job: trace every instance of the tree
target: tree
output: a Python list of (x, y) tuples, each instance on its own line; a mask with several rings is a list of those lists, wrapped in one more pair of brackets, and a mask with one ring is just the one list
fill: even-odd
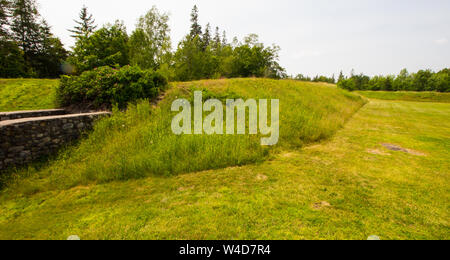
[[(24, 61), (28, 76), (37, 77), (56, 77), (61, 73), (60, 68), (62, 61), (66, 58), (67, 53), (59, 39), (53, 36), (49, 27), (45, 20), (41, 19), (37, 9), (35, 0), (15, 0), (11, 2), (12, 16), (12, 21), (11, 25), (12, 39), (20, 48), (22, 52)], [(12, 48), (16, 57), (19, 53)], [(22, 63), (21, 59), (16, 61), (17, 64)]]
[(262, 77), (281, 78), (286, 76), (283, 68), (278, 63), (279, 58), (278, 54), (280, 50), (279, 46), (264, 47), (264, 44), (259, 42), (259, 37), (255, 34), (251, 34), (244, 38), (244, 43), (238, 43), (233, 52), (233, 66), (232, 77)]
[(86, 38), (79, 38), (75, 45), (72, 55), (69, 59), (69, 63), (75, 66), (77, 73), (81, 73), (87, 70), (91, 70), (98, 67), (104, 66), (119, 67), (124, 66), (129, 64), (129, 54), (128, 37), (125, 26), (121, 22), (117, 21), (114, 25), (109, 24), (98, 30), (90, 36)]
[(177, 79), (183, 81), (195, 80), (199, 79), (206, 78), (204, 70), (205, 65), (207, 62), (209, 52), (205, 53), (202, 49), (201, 39), (197, 36), (192, 39), (189, 35), (182, 40), (179, 44), (177, 50), (174, 55), (174, 65)]
[(202, 33), (202, 28), (200, 25), (198, 20), (199, 16), (199, 11), (197, 6), (195, 5), (194, 4), (191, 15), (191, 20), (192, 26), (191, 24), (190, 38), (192, 39), (196, 37), (201, 37)]
[(222, 34), (222, 45), (224, 46), (228, 45), (228, 41), (226, 31), (224, 30)]
[(340, 71), (338, 82), (345, 80), (345, 75), (344, 77), (343, 71)]
[(38, 50), (32, 60), (30, 60), (31, 65), (35, 70), (38, 76), (47, 78), (48, 77), (52, 78), (57, 77), (62, 73), (61, 66), (68, 56), (68, 52), (64, 47), (59, 38), (55, 37), (51, 32), (51, 29), (47, 22), (43, 20), (40, 26), (40, 42)]
[(25, 62), (23, 58), (23, 52), (18, 46), (15, 42), (4, 40), (0, 40), (0, 78), (15, 78), (27, 76)]
[(214, 39), (213, 40), (214, 46), (216, 50), (220, 48), (221, 42), (221, 38), (219, 30), (219, 27), (216, 27)]
[(444, 69), (437, 73), (433, 74), (433, 75), (430, 79), (430, 85), (432, 86), (433, 90), (441, 92), (450, 92), (450, 69)]
[(9, 15), (9, 9), (10, 5), (9, 1), (5, 0), (0, 0), (0, 40), (7, 38), (9, 35), (8, 29), (9, 23), (8, 19)]
[(202, 38), (203, 46), (203, 50), (207, 50), (206, 49), (210, 44), (212, 40), (211, 37), (211, 28), (210, 23), (208, 23), (203, 34)]
[(431, 70), (421, 70), (419, 71), (413, 75), (413, 87), (415, 91), (423, 91), (430, 90), (429, 85), (428, 86), (429, 81), (432, 76), (433, 72), (432, 74)]
[(13, 39), (18, 43), (19, 47), (23, 50), (24, 54), (25, 61), (29, 61), (31, 56), (36, 53), (39, 43), (40, 31), (40, 27), (38, 23), (39, 15), (36, 6), (35, 0), (13, 0), (12, 5), (12, 18), (11, 29), (13, 33)]
[(412, 90), (412, 78), (407, 69), (403, 69), (395, 79), (394, 78), (393, 85), (393, 90), (396, 91), (408, 90)]
[(169, 20), (169, 15), (166, 13), (160, 13), (154, 5), (151, 10), (144, 16), (140, 17), (136, 30), (132, 34), (130, 38), (130, 58), (131, 64), (139, 66), (144, 69), (158, 69), (163, 63), (167, 62), (167, 58), (171, 51), (170, 29), (168, 24)]
[(86, 6), (83, 6), (83, 7), (80, 12), (79, 17), (80, 21), (74, 20), (78, 25), (73, 28), (75, 29), (71, 30), (67, 30), (72, 33), (74, 34), (70, 37), (77, 38), (84, 37), (88, 37), (94, 32), (97, 27), (95, 24), (95, 20), (93, 18), (92, 14), (89, 14)]

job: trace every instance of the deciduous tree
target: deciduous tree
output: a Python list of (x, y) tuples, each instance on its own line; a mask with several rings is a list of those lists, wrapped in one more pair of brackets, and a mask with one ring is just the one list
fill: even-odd
[(168, 24), (169, 20), (169, 15), (166, 13), (160, 13), (155, 6), (144, 16), (140, 17), (136, 29), (130, 37), (130, 58), (131, 64), (139, 66), (144, 69), (158, 69), (163, 63), (168, 62), (167, 59), (171, 52), (171, 48), (170, 29)]

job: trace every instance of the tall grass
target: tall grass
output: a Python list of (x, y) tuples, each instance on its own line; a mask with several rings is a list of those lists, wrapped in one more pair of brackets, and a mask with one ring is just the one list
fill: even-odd
[[(80, 185), (146, 177), (152, 175), (164, 176), (255, 163), (266, 159), (270, 152), (279, 148), (299, 148), (306, 144), (327, 138), (337, 131), (353, 113), (365, 103), (362, 98), (331, 86), (293, 81), (280, 81), (264, 79), (234, 79), (230, 80), (203, 81), (187, 83), (174, 83), (158, 107), (153, 107), (148, 101), (142, 101), (134, 105), (130, 105), (126, 112), (114, 111), (113, 116), (99, 121), (91, 134), (77, 145), (60, 154), (59, 158), (40, 169), (30, 168), (18, 172), (19, 178), (18, 184), (9, 186), (28, 194), (45, 190), (62, 189)], [(207, 89), (210, 96), (225, 97), (230, 95), (245, 98), (275, 98), (280, 99), (280, 142), (276, 147), (268, 148), (260, 145), (260, 135), (174, 135), (171, 130), (171, 120), (176, 113), (170, 111), (172, 101), (180, 97), (190, 98), (194, 90)]]

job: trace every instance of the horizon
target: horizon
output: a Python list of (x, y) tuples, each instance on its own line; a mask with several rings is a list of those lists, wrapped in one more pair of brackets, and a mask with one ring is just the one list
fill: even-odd
[[(222, 30), (226, 30), (229, 42), (236, 36), (240, 41), (246, 34), (257, 33), (266, 46), (275, 44), (281, 47), (280, 63), (287, 71), (288, 75), (302, 74), (311, 77), (318, 75), (330, 76), (338, 76), (341, 70), (347, 76), (353, 68), (357, 74), (363, 73), (370, 76), (398, 74), (405, 67), (410, 73), (423, 69), (430, 69), (436, 71), (450, 67), (449, 31), (450, 23), (450, 2), (443, 0), (426, 1), (422, 0), (408, 1), (404, 0), (394, 1), (355, 0), (335, 1), (322, 0), (316, 1), (306, 0), (300, 1), (280, 0), (275, 7), (266, 0), (260, 1), (252, 0), (243, 2), (234, 0), (223, 2), (205, 0), (176, 2), (172, 0), (164, 1), (151, 1), (131, 0), (129, 6), (122, 6), (120, 2), (100, 0), (93, 1), (85, 0), (66, 1), (48, 0), (38, 0), (39, 10), (43, 18), (49, 22), (55, 35), (60, 38), (68, 49), (74, 42), (68, 31), (75, 25), (73, 20), (78, 18), (78, 14), (82, 6), (86, 5), (99, 26), (119, 20), (124, 21), (129, 34), (133, 31), (138, 18), (143, 15), (154, 5), (161, 11), (170, 13), (170, 21), (172, 48), (176, 48), (177, 44), (189, 31), (191, 10), (195, 3), (199, 7), (201, 24), (204, 28), (209, 21), (212, 27), (218, 26)], [(267, 19), (268, 15), (274, 18)]]

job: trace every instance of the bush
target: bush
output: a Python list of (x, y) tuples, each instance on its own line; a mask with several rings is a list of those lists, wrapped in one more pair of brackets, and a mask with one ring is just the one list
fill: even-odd
[(94, 108), (110, 107), (113, 105), (118, 105), (120, 109), (126, 107), (128, 103), (141, 99), (148, 99), (155, 98), (168, 84), (167, 78), (157, 72), (149, 70), (142, 70), (138, 67), (126, 66), (120, 69), (114, 69), (110, 67), (101, 67), (91, 71), (87, 71), (78, 76), (62, 76), (60, 85), (57, 91), (58, 100), (61, 106), (82, 105), (88, 105)]

